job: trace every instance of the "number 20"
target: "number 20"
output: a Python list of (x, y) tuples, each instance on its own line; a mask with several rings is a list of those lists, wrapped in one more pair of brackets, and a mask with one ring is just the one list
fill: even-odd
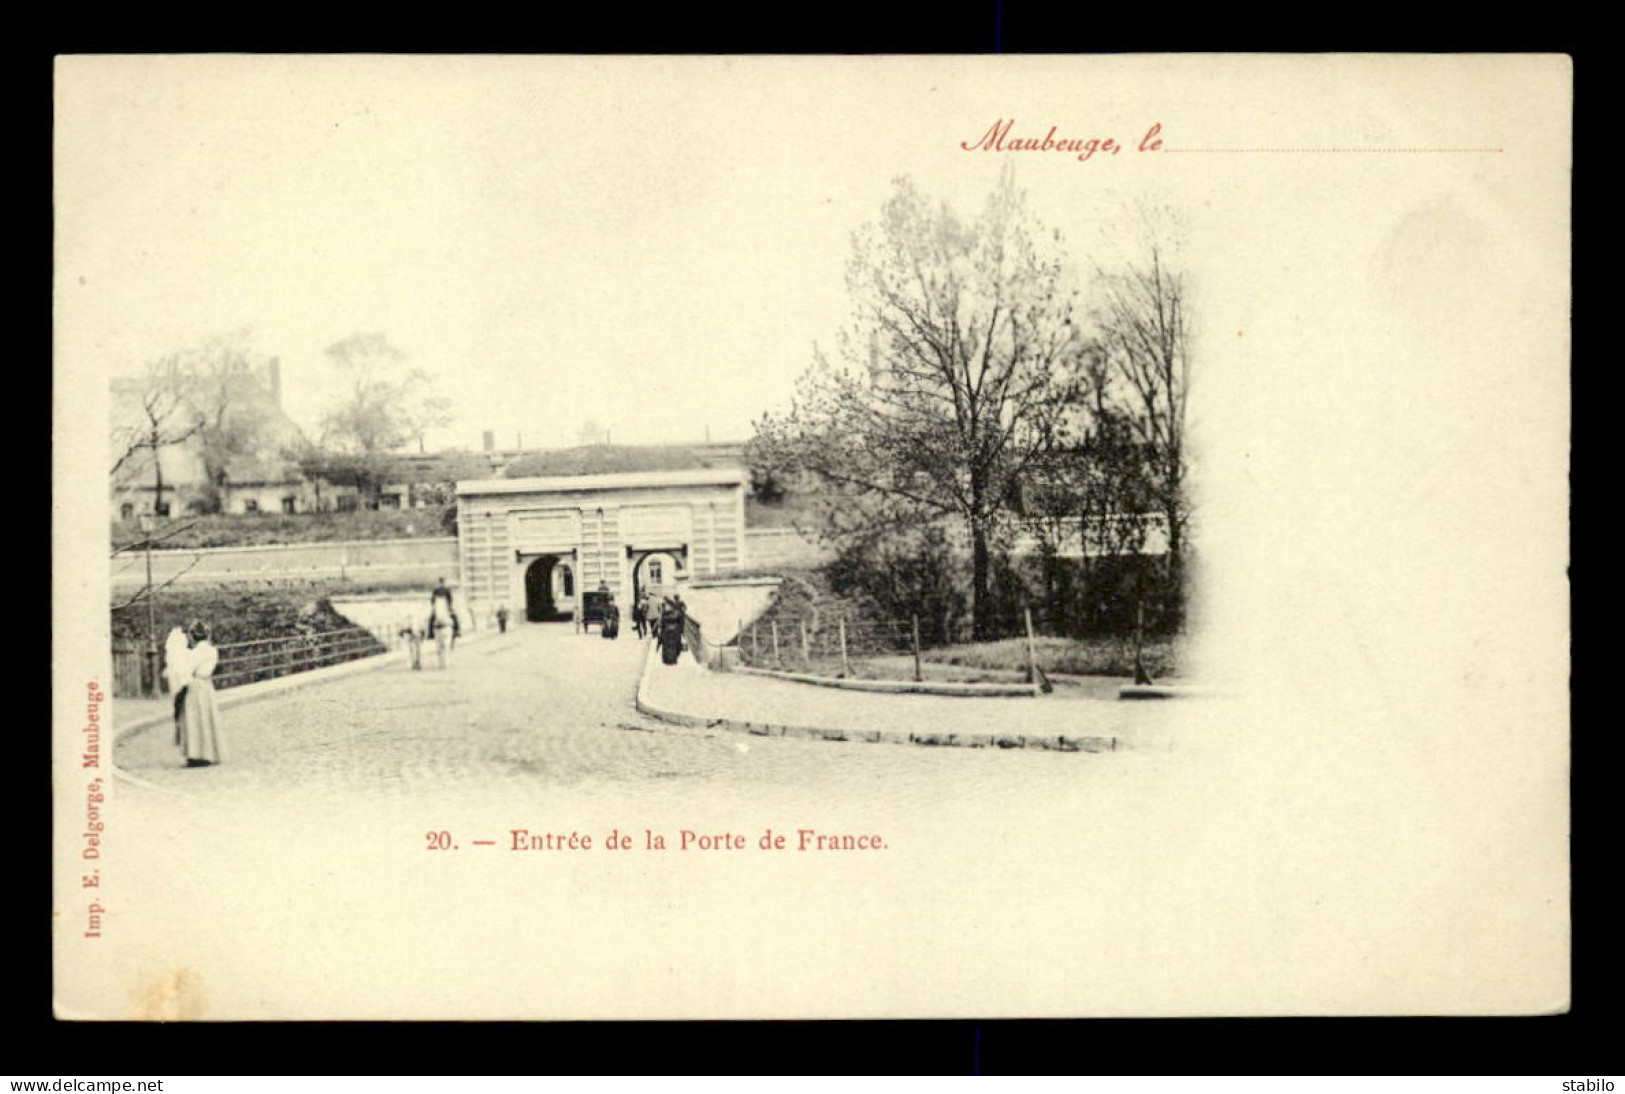
[(447, 850), (452, 849), (451, 836), (449, 832), (443, 830), (426, 832), (427, 844), (426, 850)]

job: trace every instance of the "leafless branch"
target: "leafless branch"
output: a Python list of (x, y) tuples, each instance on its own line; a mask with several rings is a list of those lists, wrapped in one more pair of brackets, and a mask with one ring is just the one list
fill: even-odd
[(144, 586), (128, 601), (111, 609), (113, 611), (120, 611), (144, 602), (162, 590), (172, 585), (198, 564), (202, 560), (200, 555), (194, 557), (189, 565), (185, 568), (159, 584), (148, 586)]
[(157, 543), (170, 538), (196, 526), (199, 522), (195, 520), (166, 530), (163, 534), (148, 537), (115, 548), (109, 557), (115, 557), (127, 551), (140, 549), (149, 544)]

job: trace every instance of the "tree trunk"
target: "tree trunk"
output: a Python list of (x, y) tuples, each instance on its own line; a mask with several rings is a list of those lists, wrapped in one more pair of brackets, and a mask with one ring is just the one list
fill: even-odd
[(153, 508), (154, 519), (158, 517), (161, 511), (164, 487), (160, 456), (159, 439), (158, 431), (154, 429), (151, 434), (150, 447), (153, 458), (155, 477), (155, 490)]
[(970, 474), (970, 506), (969, 523), (972, 542), (972, 570), (971, 593), (972, 641), (985, 641), (990, 631), (989, 616), (992, 607), (990, 592), (991, 584), (986, 473), (984, 468), (973, 467)]
[(1047, 544), (1040, 547), (1044, 590), (1044, 604), (1046, 609), (1054, 615), (1064, 618), (1064, 613), (1056, 612), (1059, 582), (1059, 567), (1058, 553), (1054, 545)]
[(972, 611), (974, 640), (983, 641), (989, 637), (991, 629), (989, 617), (992, 609), (990, 589), (990, 554), (985, 519), (973, 521), (971, 528), (972, 542)]
[(1182, 529), (1178, 520), (1179, 510), (1177, 499), (1167, 504), (1165, 517), (1168, 523), (1167, 534), (1167, 567), (1164, 615), (1167, 627), (1174, 632), (1184, 627), (1185, 595), (1183, 569), (1183, 542)]
[(204, 473), (203, 500), (206, 511), (217, 513), (224, 511), (224, 493), (222, 484), (226, 478), (226, 472), (223, 465), (205, 458), (204, 463)]

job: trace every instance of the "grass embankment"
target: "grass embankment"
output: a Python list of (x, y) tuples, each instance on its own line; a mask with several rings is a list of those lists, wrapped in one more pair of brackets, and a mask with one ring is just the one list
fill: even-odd
[[(748, 662), (755, 656), (763, 666), (834, 676), (844, 674), (865, 679), (913, 679), (909, 620), (878, 620), (862, 604), (834, 593), (817, 568), (782, 568), (784, 581), (773, 603), (742, 640)], [(1024, 675), (1028, 666), (1028, 646), (1024, 636), (974, 643), (941, 644), (939, 631), (936, 645), (928, 627), (923, 630), (922, 674), (931, 679), (964, 682), (1008, 682), (1014, 676)], [(1039, 667), (1048, 674), (1133, 678), (1135, 641), (1128, 635), (1079, 638), (1056, 636), (1034, 638), (1034, 649)], [(1156, 679), (1179, 675), (1180, 638), (1146, 636), (1142, 650), (1143, 666)], [(849, 657), (844, 665), (838, 653), (837, 619), (847, 619)], [(780, 637), (780, 659), (773, 661), (769, 636), (776, 621)], [(803, 658), (800, 641), (803, 625), (810, 632), (809, 657)]]
[(505, 478), (547, 477), (675, 471), (740, 467), (738, 455), (709, 449), (705, 446), (677, 445), (593, 444), (570, 448), (531, 452), (517, 458), (502, 471)]
[[(256, 514), (221, 514), (182, 516), (156, 525), (154, 550), (263, 546), (360, 540), (379, 540), (444, 537), (452, 534), (446, 526), (447, 506), (437, 506), (408, 510), (359, 511), (350, 513)], [(144, 536), (136, 522), (112, 522), (111, 541), (115, 547), (142, 542)]]
[[(921, 650), (921, 677), (928, 681), (964, 683), (1007, 683), (1025, 681), (1028, 659), (1025, 639), (1011, 639)], [(1051, 677), (1093, 677), (1110, 684), (1110, 691), (1133, 676), (1133, 639), (1088, 639), (1042, 638), (1034, 641), (1037, 664)], [(781, 664), (764, 657), (762, 667), (833, 677), (869, 680), (913, 680), (914, 662), (911, 653), (851, 657), (844, 666), (838, 656), (817, 655), (803, 662), (794, 643), (786, 643)], [(1178, 676), (1177, 639), (1146, 639), (1142, 655), (1147, 672), (1156, 680)]]
[[(1048, 673), (1073, 675), (1134, 676), (1134, 642), (1132, 637), (1071, 638), (1039, 637), (1034, 640), (1034, 654), (1040, 668)], [(965, 644), (923, 651), (922, 659), (935, 663), (973, 669), (986, 669), (1009, 672), (1025, 672), (1028, 664), (1028, 652), (1026, 639), (1016, 638), (983, 643)], [(1146, 637), (1142, 649), (1142, 659), (1147, 672), (1155, 678), (1177, 675), (1178, 669), (1178, 639)]]

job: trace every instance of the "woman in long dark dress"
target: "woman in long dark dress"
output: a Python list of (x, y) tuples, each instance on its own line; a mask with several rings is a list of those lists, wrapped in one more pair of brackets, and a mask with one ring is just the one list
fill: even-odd
[(680, 602), (669, 598), (662, 606), (660, 621), (660, 637), (663, 665), (674, 665), (681, 654), (687, 615)]

